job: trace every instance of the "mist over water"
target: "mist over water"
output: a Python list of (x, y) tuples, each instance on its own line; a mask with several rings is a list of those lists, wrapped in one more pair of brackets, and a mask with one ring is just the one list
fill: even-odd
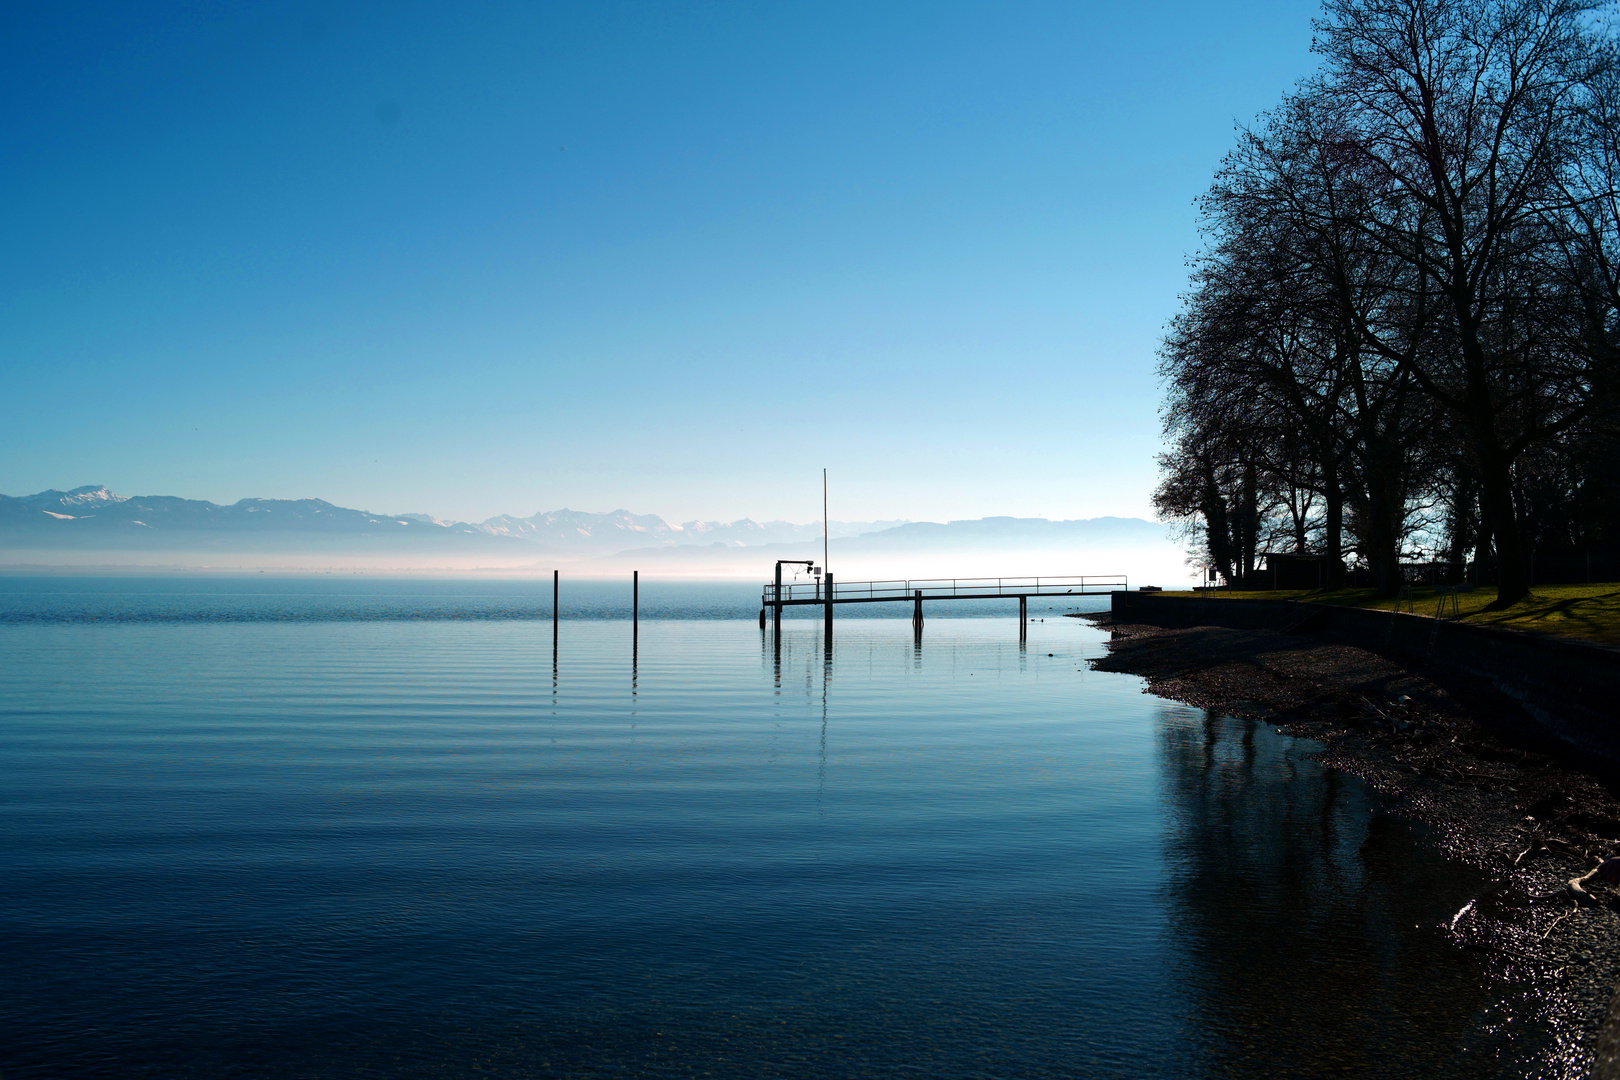
[[(553, 586), (552, 578), (515, 580), (425, 579), (332, 575), (315, 578), (286, 577), (266, 574), (240, 577), (162, 576), (131, 578), (47, 576), (0, 578), (0, 623), (81, 622), (275, 622), (420, 620), (552, 620)], [(641, 582), (639, 599), (641, 619), (754, 619), (761, 608), (761, 584), (754, 583), (646, 579)], [(564, 579), (559, 587), (559, 610), (563, 619), (631, 619), (633, 599), (630, 580)], [(928, 619), (1016, 615), (1017, 599), (929, 603)], [(1048, 615), (1107, 608), (1106, 594), (1034, 600), (1032, 609)], [(860, 619), (911, 618), (911, 604), (903, 600), (890, 604), (860, 605)], [(785, 619), (822, 619), (819, 607), (789, 607), (782, 613)]]
[(1309, 744), (1142, 694), (1138, 678), (1088, 670), (1105, 635), (1034, 603), (1025, 646), (1011, 613), (943, 618), (951, 604), (933, 604), (919, 643), (900, 604), (893, 618), (839, 618), (829, 653), (817, 619), (788, 621), (779, 643), (756, 628), (757, 592), (645, 590), (637, 637), (610, 590), (566, 600), (555, 652), (549, 614), (528, 591), (417, 583), (99, 581), (80, 589), (1, 582), (0, 833), (9, 864), (0, 902), (0, 1072), (7, 1076), (856, 1076), (1513, 1076), (1541, 1033), (1503, 1008), (1512, 999), (1445, 938), (1444, 923), (1480, 884), (1358, 783), (1312, 763)]

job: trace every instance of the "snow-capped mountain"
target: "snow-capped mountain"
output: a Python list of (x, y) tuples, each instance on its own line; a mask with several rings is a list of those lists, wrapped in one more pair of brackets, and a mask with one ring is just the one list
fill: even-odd
[[(656, 515), (638, 515), (622, 509), (603, 514), (570, 510), (545, 511), (524, 517), (503, 514), (478, 523), (451, 521), (422, 513), (386, 514), (337, 506), (320, 499), (244, 499), (230, 505), (168, 496), (122, 496), (94, 484), (65, 492), (53, 490), (18, 497), (0, 496), (0, 541), (10, 546), (95, 547), (132, 545), (143, 548), (180, 547), (203, 541), (210, 547), (228, 547), (228, 537), (279, 537), (286, 541), (297, 535), (358, 538), (385, 536), (390, 547), (417, 541), (433, 550), (472, 549), (492, 543), (505, 552), (514, 546), (593, 557), (625, 550), (693, 545), (754, 546), (820, 539), (821, 523), (692, 521), (677, 526)], [(852, 536), (897, 523), (833, 522), (829, 533), (836, 537)]]
[(126, 501), (126, 497), (114, 494), (104, 486), (93, 486), (87, 485), (65, 492), (53, 489), (23, 497), (22, 501), (45, 512), (76, 510), (82, 512), (94, 510), (99, 504), (114, 504)]
[(643, 547), (675, 542), (680, 530), (655, 515), (636, 515), (624, 510), (615, 510), (608, 514), (562, 510), (537, 513), (524, 519), (502, 514), (472, 527), (491, 535), (523, 539), (548, 547), (567, 549), (620, 550), (626, 547)]
[[(557, 510), (520, 517), (504, 514), (479, 523), (448, 521), (426, 513), (386, 514), (342, 507), (320, 499), (243, 499), (228, 505), (168, 496), (122, 496), (97, 485), (63, 491), (52, 490), (19, 497), (0, 496), (0, 563), (47, 565), (102, 565), (101, 553), (116, 553), (119, 564), (428, 566), (469, 568), (567, 566), (587, 572), (616, 572), (621, 565), (645, 570), (659, 566), (718, 572), (759, 572), (777, 558), (821, 558), (821, 523), (691, 521), (674, 525), (655, 515)], [(832, 522), (828, 529), (841, 559), (902, 568), (912, 575), (931, 558), (950, 559), (969, 552), (990, 553), (1000, 574), (1008, 552), (1027, 552), (1043, 566), (1073, 563), (1083, 551), (1179, 550), (1167, 543), (1165, 526), (1137, 519), (1106, 518), (1066, 521), (1001, 517), (949, 522)]]
[[(558, 550), (587, 550), (609, 553), (621, 550), (696, 544), (744, 547), (821, 539), (821, 522), (798, 524), (780, 520), (761, 524), (747, 518), (731, 522), (697, 520), (674, 525), (655, 515), (637, 515), (621, 509), (606, 513), (592, 513), (564, 509), (538, 513), (523, 519), (504, 514), (472, 526), (485, 533), (528, 540)], [(904, 523), (894, 522), (830, 522), (829, 535), (836, 538), (858, 535)]]

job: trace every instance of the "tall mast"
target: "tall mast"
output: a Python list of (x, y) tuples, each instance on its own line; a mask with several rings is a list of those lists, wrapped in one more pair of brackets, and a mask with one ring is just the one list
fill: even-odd
[(823, 483), (824, 507), (823, 514), (824, 536), (824, 547), (823, 572), (825, 573), (827, 567), (828, 541), (827, 500), (827, 471), (825, 467), (823, 470)]

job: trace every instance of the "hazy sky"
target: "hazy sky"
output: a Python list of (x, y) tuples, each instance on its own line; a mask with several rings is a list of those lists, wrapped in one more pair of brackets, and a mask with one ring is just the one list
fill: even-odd
[(1272, 105), (1309, 67), (1311, 3), (1035, 4), (864, 3), (412, 4), (8, 4), (0, 16), (0, 231), (6, 256), (0, 263), (0, 493), (104, 482), (119, 492), (213, 498), (320, 496), (348, 506), (472, 519), (562, 507), (659, 513), (669, 518), (819, 518), (819, 468), (831, 469), (834, 519), (1149, 515), (1158, 427), (1154, 349), (1196, 243), (1192, 203), (1233, 138), (1233, 123)]

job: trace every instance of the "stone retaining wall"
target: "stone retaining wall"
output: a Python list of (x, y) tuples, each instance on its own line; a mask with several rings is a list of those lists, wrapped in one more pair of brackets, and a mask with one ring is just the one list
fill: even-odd
[(1244, 629), (1274, 629), (1316, 633), (1409, 662), (1438, 664), (1483, 679), (1517, 701), (1550, 734), (1584, 751), (1620, 762), (1620, 648), (1456, 622), (1438, 622), (1428, 616), (1282, 600), (1274, 601), (1181, 596), (1134, 592), (1112, 593), (1112, 613), (1117, 620), (1173, 628), (1213, 625)]

